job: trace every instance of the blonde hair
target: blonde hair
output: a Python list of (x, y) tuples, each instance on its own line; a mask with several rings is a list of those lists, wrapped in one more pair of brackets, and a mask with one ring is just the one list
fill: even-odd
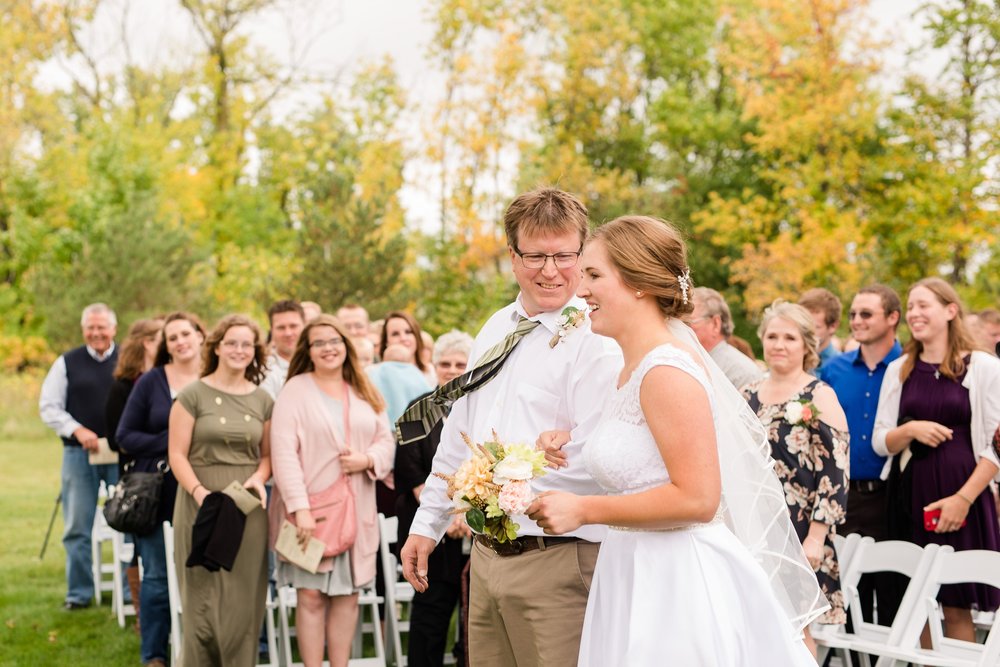
[(818, 345), (815, 332), (815, 325), (811, 313), (803, 306), (780, 299), (776, 299), (764, 312), (763, 318), (757, 332), (759, 338), (763, 341), (768, 327), (774, 319), (781, 318), (796, 326), (804, 345), (803, 370), (810, 371), (819, 365)]
[(664, 220), (648, 216), (622, 216), (597, 229), (591, 238), (603, 242), (611, 260), (621, 275), (623, 282), (631, 289), (644, 292), (656, 298), (658, 306), (665, 317), (677, 318), (693, 312), (693, 285), (690, 280), (686, 256), (686, 247), (680, 232), (673, 226)]
[(343, 340), (346, 352), (342, 373), (344, 381), (365, 401), (378, 413), (383, 412), (386, 404), (382, 396), (369, 380), (367, 375), (361, 367), (353, 341), (347, 334), (339, 319), (330, 314), (323, 313), (310, 320), (301, 333), (289, 364), (286, 382), (297, 375), (315, 371), (315, 366), (310, 356), (309, 336), (312, 329), (319, 326), (328, 326), (334, 329)]
[[(958, 309), (956, 316), (947, 325), (947, 351), (939, 366), (939, 373), (955, 381), (965, 372), (966, 367), (963, 354), (978, 347), (974, 341), (964, 322), (965, 309), (957, 292), (949, 283), (939, 277), (929, 277), (914, 283), (907, 291), (908, 296), (916, 287), (923, 287), (932, 292), (941, 305), (947, 306), (955, 303)], [(916, 361), (923, 350), (923, 344), (912, 336), (904, 349), (906, 357), (900, 370), (900, 380), (905, 381), (914, 369)]]

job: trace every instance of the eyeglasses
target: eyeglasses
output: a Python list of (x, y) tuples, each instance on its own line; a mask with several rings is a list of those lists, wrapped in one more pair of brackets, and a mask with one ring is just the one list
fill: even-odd
[(467, 367), (467, 363), (458, 362), (442, 361), (438, 361), (435, 365), (443, 370), (450, 370), (454, 369), (460, 371), (465, 371)]
[(848, 316), (849, 321), (855, 319), (853, 318), (858, 317), (863, 320), (868, 320), (875, 316), (876, 312), (867, 310), (863, 310), (857, 311), (851, 310), (853, 311), (849, 311)]
[(331, 348), (345, 345), (345, 342), (343, 338), (338, 337), (324, 340), (317, 340), (309, 343), (309, 347), (312, 349), (323, 349), (329, 347)]
[(223, 347), (234, 350), (239, 349), (252, 349), (255, 347), (255, 343), (251, 342), (243, 341), (230, 340), (226, 340), (222, 342)]
[(561, 252), (552, 254), (538, 253), (522, 253), (515, 244), (513, 247), (514, 252), (519, 256), (524, 267), (531, 269), (540, 269), (544, 267), (548, 259), (551, 258), (556, 268), (563, 269), (573, 268), (577, 263), (582, 252), (582, 248), (576, 252)]

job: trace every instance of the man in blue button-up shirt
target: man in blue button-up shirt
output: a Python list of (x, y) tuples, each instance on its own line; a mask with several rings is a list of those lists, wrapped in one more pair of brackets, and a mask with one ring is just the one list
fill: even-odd
[[(901, 315), (901, 302), (896, 292), (887, 286), (876, 284), (864, 288), (855, 295), (850, 306), (849, 321), (851, 332), (860, 347), (835, 358), (822, 367), (821, 378), (833, 387), (847, 417), (850, 435), (850, 481), (846, 521), (842, 529), (843, 534), (856, 533), (873, 538), (877, 541), (888, 539), (886, 504), (886, 484), (880, 477), (886, 459), (873, 452), (871, 440), (881, 386), (887, 365), (901, 355), (901, 347), (895, 336)], [(872, 621), (873, 593), (878, 597), (879, 623), (885, 625), (892, 623), (906, 583), (890, 573), (863, 577), (859, 585), (862, 612), (866, 621)]]

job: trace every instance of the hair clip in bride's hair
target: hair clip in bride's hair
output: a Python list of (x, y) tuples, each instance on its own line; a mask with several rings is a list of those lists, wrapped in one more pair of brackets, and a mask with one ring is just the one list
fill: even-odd
[(690, 269), (686, 268), (684, 273), (677, 276), (677, 279), (682, 292), (682, 300), (684, 304), (687, 304), (689, 300), (690, 278)]

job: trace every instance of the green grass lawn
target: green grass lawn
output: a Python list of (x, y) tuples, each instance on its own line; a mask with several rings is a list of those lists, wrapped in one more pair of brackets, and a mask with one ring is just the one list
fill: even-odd
[[(66, 665), (78, 667), (139, 664), (139, 640), (130, 617), (125, 630), (119, 627), (110, 607), (110, 593), (105, 592), (102, 605), (68, 613), (62, 607), (65, 594), (65, 554), (61, 542), (63, 524), (61, 510), (57, 514), (44, 560), (39, 560), (39, 554), (59, 489), (62, 445), (57, 436), (43, 425), (38, 417), (37, 402), (41, 377), (0, 375), (0, 546), (0, 615), (4, 624), (0, 631), (0, 667)], [(454, 635), (454, 618), (447, 647), (450, 653)], [(370, 642), (366, 642), (365, 655), (375, 655)]]
[(0, 613), (3, 623), (0, 633), (0, 664), (8, 667), (50, 665), (126, 665), (139, 663), (139, 642), (130, 621), (126, 629), (119, 628), (110, 608), (110, 594), (105, 592), (103, 605), (71, 613), (62, 609), (65, 592), (65, 553), (61, 545), (62, 515), (58, 514), (44, 559), (40, 561), (38, 557), (59, 488), (62, 444), (55, 434), (43, 426), (38, 417), (37, 400), (41, 377), (0, 376), (0, 560)]

